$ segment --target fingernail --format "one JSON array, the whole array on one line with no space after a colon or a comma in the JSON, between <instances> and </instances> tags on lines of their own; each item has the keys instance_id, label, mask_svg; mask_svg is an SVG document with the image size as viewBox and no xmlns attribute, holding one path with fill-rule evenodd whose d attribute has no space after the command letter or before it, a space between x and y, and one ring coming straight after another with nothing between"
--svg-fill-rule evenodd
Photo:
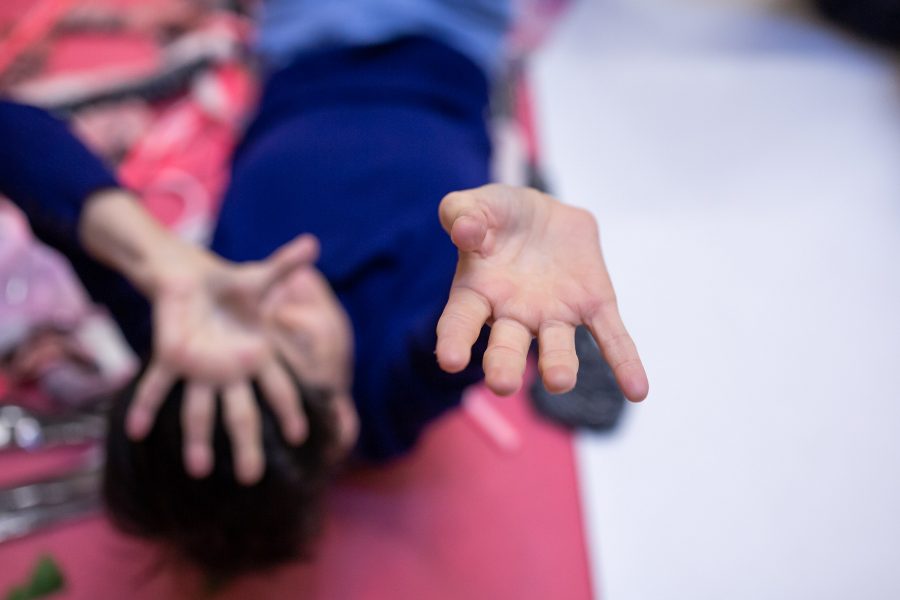
<instances>
[{"instance_id":1,"label":"fingernail","mask_svg":"<svg viewBox=\"0 0 900 600\"><path fill-rule=\"evenodd\" d=\"M514 394L520 389L522 382L521 377L512 372L502 371L494 373L489 379L488 387L498 395L503 396L510 396Z\"/></svg>"},{"instance_id":2,"label":"fingernail","mask_svg":"<svg viewBox=\"0 0 900 600\"><path fill-rule=\"evenodd\" d=\"M555 367L547 370L543 375L545 388L552 393L562 393L568 391L573 388L577 381L575 376L572 371L564 367Z\"/></svg>"},{"instance_id":3,"label":"fingernail","mask_svg":"<svg viewBox=\"0 0 900 600\"><path fill-rule=\"evenodd\" d=\"M467 359L464 355L450 351L445 351L442 355L438 354L438 365L444 370L450 373L456 373L463 370L467 365Z\"/></svg>"},{"instance_id":4,"label":"fingernail","mask_svg":"<svg viewBox=\"0 0 900 600\"><path fill-rule=\"evenodd\" d=\"M134 411L129 415L126 426L127 433L129 437L135 440L139 440L147 435L149 428L149 417L144 411Z\"/></svg>"},{"instance_id":5,"label":"fingernail","mask_svg":"<svg viewBox=\"0 0 900 600\"><path fill-rule=\"evenodd\" d=\"M284 435L285 439L290 445L297 446L301 445L305 441L306 433L306 424L304 420L300 418L288 420L284 425Z\"/></svg>"},{"instance_id":6,"label":"fingernail","mask_svg":"<svg viewBox=\"0 0 900 600\"><path fill-rule=\"evenodd\" d=\"M242 485L251 486L259 482L263 475L264 465L258 464L256 460L251 458L239 462L236 466L237 473L236 474L238 480Z\"/></svg>"},{"instance_id":7,"label":"fingernail","mask_svg":"<svg viewBox=\"0 0 900 600\"><path fill-rule=\"evenodd\" d=\"M188 448L186 456L186 464L188 472L192 477L199 478L204 478L211 472L212 466L212 459L211 454L206 447L193 445Z\"/></svg>"},{"instance_id":8,"label":"fingernail","mask_svg":"<svg viewBox=\"0 0 900 600\"><path fill-rule=\"evenodd\" d=\"M295 425L292 438L292 442L295 446L299 446L303 444L307 439L308 435L308 424L304 421L298 421Z\"/></svg>"}]
</instances>

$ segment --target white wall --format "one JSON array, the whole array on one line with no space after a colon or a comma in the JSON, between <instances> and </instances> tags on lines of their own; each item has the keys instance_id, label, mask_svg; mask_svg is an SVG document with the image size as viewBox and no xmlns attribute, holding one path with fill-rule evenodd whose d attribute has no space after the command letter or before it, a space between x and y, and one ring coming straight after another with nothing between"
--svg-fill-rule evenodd
<instances>
[{"instance_id":1,"label":"white wall","mask_svg":"<svg viewBox=\"0 0 900 600\"><path fill-rule=\"evenodd\" d=\"M595 210L625 319L643 354L651 380L651 398L631 410L619 434L610 438L584 436L577 442L597 592L610 600L679 599L900 599L900 271L900 78L887 57L818 26L776 15L670 0L581 1L534 64L546 159L559 197Z\"/></svg>"}]
</instances>

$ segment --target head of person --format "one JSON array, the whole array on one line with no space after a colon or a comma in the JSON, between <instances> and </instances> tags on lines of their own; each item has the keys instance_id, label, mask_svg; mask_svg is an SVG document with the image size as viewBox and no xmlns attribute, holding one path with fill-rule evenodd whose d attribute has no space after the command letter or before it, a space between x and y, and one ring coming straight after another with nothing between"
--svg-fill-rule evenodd
<instances>
[{"instance_id":1,"label":"head of person","mask_svg":"<svg viewBox=\"0 0 900 600\"><path fill-rule=\"evenodd\" d=\"M323 496L341 461L355 443L359 425L350 392L352 377L352 331L350 321L324 277L314 268L299 269L271 294L271 338L293 377L309 430L304 443L294 446L284 438L279 422L259 386L254 385L253 391L260 418L265 470L260 481L248 486L236 480L231 443L219 408L213 430L213 470L206 478L195 478L185 471L181 419L184 385L179 383L170 390L155 419L153 429L142 441L134 442L126 433L126 418L140 375L121 393L110 410L103 491L108 512L114 524L128 533L159 542L177 558L188 560L217 581L291 560L310 557L321 524Z\"/></svg>"},{"instance_id":2,"label":"head of person","mask_svg":"<svg viewBox=\"0 0 900 600\"><path fill-rule=\"evenodd\" d=\"M159 543L173 559L190 562L216 581L297 559L310 558L321 523L323 496L339 464L336 417L328 393L298 384L309 426L307 440L299 446L288 443L283 436L277 420L258 388L254 387L260 414L266 468L263 477L254 485L243 485L235 478L230 441L220 414L216 419L213 442L215 464L209 476L197 479L188 474L183 463L181 408L184 385L174 385L159 412L153 429L146 438L135 443L125 433L125 419L135 387L133 383L115 402L109 414L103 493L108 514L115 526L127 533Z\"/></svg>"},{"instance_id":3,"label":"head of person","mask_svg":"<svg viewBox=\"0 0 900 600\"><path fill-rule=\"evenodd\" d=\"M323 495L338 466L335 415L327 392L298 385L309 426L307 440L299 446L287 442L271 409L254 385L261 422L266 467L263 477L254 485L243 485L235 478L230 441L220 414L216 419L213 441L215 464L209 476L197 479L188 474L183 463L181 408L184 385L174 385L157 416L154 427L146 438L135 443L125 433L125 418L135 388L133 383L115 402L109 414L103 494L110 519L121 531L160 543L173 558L190 562L217 581L293 559L309 558L321 524Z\"/></svg>"}]
</instances>

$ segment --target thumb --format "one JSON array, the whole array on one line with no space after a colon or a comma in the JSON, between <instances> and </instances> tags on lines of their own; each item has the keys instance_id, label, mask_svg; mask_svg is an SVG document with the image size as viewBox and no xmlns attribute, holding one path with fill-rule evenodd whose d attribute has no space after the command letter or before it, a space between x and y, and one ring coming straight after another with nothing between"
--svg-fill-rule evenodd
<instances>
[{"instance_id":1,"label":"thumb","mask_svg":"<svg viewBox=\"0 0 900 600\"><path fill-rule=\"evenodd\" d=\"M459 250L465 252L475 252L481 250L485 242L490 226L486 207L478 198L475 192L471 191L452 192L442 200L439 207L439 216L441 224Z\"/></svg>"},{"instance_id":2,"label":"thumb","mask_svg":"<svg viewBox=\"0 0 900 600\"><path fill-rule=\"evenodd\" d=\"M265 294L272 286L282 280L299 267L314 263L319 257L319 243L317 238L310 234L304 234L297 237L277 250L265 260L246 264L240 267L239 275L234 282L241 292L257 296Z\"/></svg>"}]
</instances>

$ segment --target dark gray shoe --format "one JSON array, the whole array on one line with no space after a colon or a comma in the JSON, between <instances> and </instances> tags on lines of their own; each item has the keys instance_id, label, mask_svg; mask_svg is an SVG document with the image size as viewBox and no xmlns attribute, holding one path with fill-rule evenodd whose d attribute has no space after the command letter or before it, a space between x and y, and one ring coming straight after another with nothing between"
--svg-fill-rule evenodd
<instances>
[{"instance_id":1,"label":"dark gray shoe","mask_svg":"<svg viewBox=\"0 0 900 600\"><path fill-rule=\"evenodd\" d=\"M581 325L576 331L575 341L577 354L580 362L577 384L572 391L558 395L549 394L539 376L530 389L533 403L538 412L550 420L571 428L585 428L596 431L610 431L617 425L623 412L626 400L615 380L613 373L587 329Z\"/></svg>"},{"instance_id":2,"label":"dark gray shoe","mask_svg":"<svg viewBox=\"0 0 900 600\"><path fill-rule=\"evenodd\" d=\"M825 17L855 33L876 42L900 49L900 2L896 0L814 0L815 5Z\"/></svg>"}]
</instances>

